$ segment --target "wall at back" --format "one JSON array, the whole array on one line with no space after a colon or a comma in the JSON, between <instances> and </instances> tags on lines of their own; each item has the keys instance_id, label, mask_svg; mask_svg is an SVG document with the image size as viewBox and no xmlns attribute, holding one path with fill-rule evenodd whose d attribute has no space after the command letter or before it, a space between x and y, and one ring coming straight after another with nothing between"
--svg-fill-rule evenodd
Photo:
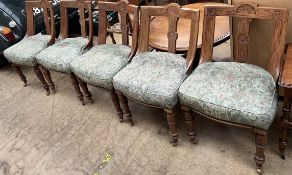
<instances>
[{"instance_id":1,"label":"wall at back","mask_svg":"<svg viewBox=\"0 0 292 175\"><path fill-rule=\"evenodd\" d=\"M268 65L268 61L270 53L269 52L271 44L272 24L272 22L265 20L254 20L251 24L250 31L250 35L249 51L249 55L248 62L254 64L255 64L264 68L267 69ZM261 6L276 7L286 8L290 9L289 24L287 34L287 42L288 42L292 43L292 0L250 0L248 1L256 3ZM229 0L229 2L233 5L238 5L244 3L242 2L247 2L247 0ZM237 31L236 30L236 20L233 20L233 32Z\"/></svg>"}]
</instances>

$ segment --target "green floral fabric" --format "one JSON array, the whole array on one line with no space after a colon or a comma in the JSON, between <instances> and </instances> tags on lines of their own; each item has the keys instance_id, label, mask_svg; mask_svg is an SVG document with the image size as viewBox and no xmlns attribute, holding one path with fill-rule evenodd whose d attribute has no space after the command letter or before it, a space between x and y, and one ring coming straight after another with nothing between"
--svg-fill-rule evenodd
<instances>
[{"instance_id":1,"label":"green floral fabric","mask_svg":"<svg viewBox=\"0 0 292 175\"><path fill-rule=\"evenodd\" d=\"M47 44L50 40L51 36L49 35L35 35L27 37L26 37L16 44L6 49L3 53L9 62L20 65L33 66L37 63L35 57L39 52L48 47Z\"/></svg>"},{"instance_id":2,"label":"green floral fabric","mask_svg":"<svg viewBox=\"0 0 292 175\"><path fill-rule=\"evenodd\" d=\"M38 63L42 65L46 68L51 70L60 72L69 73L71 72L70 63L71 62L78 56L79 56L85 52L84 48L87 44L90 41L86 38L82 37L79 37L75 38L67 38L59 41L53 45L45 49L35 56Z\"/></svg>"},{"instance_id":3,"label":"green floral fabric","mask_svg":"<svg viewBox=\"0 0 292 175\"><path fill-rule=\"evenodd\" d=\"M177 92L179 87L185 78L186 76L186 63L185 59L177 55L171 53L161 52L147 52L136 55L133 59L132 62L114 76L113 80L114 88L119 91L120 91L125 95L137 101L151 105L168 108L173 108L177 104L178 100Z\"/></svg>"},{"instance_id":4,"label":"green floral fabric","mask_svg":"<svg viewBox=\"0 0 292 175\"><path fill-rule=\"evenodd\" d=\"M216 62L211 63L206 63L199 65L191 75L184 81L179 90L179 97L181 104L191 107L194 110L214 118L234 123L241 124L263 129L268 129L274 119L277 107L277 100L276 85L272 77L268 72L261 68L250 64L231 62Z\"/></svg>"},{"instance_id":5,"label":"green floral fabric","mask_svg":"<svg viewBox=\"0 0 292 175\"><path fill-rule=\"evenodd\" d=\"M92 85L110 90L113 88L112 80L114 75L123 67L127 64L131 51L130 47L124 45L112 44L108 44L104 45L99 45L94 47L84 54L78 57L73 61L71 63L71 68L75 75L76 75L84 81Z\"/></svg>"}]
</instances>

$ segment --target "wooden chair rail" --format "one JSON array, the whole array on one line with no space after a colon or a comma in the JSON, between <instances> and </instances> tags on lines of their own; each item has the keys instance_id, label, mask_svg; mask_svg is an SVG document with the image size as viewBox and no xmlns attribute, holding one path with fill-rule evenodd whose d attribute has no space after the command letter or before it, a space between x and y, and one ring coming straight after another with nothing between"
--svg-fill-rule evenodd
<instances>
[{"instance_id":1,"label":"wooden chair rail","mask_svg":"<svg viewBox=\"0 0 292 175\"><path fill-rule=\"evenodd\" d=\"M35 24L33 10L34 7L38 7L43 9L44 19L45 24L47 32L47 34L51 35L51 39L48 44L50 45L54 43L55 41L56 34L55 29L55 23L54 12L52 6L52 2L50 1L44 0L40 0L38 1L26 1L26 5L27 21L27 31L26 36L36 35L35 34Z\"/></svg>"},{"instance_id":2,"label":"wooden chair rail","mask_svg":"<svg viewBox=\"0 0 292 175\"><path fill-rule=\"evenodd\" d=\"M106 44L106 38L108 31L108 27L109 23L107 21L107 12L110 11L117 11L119 14L121 18L120 19L120 27L121 31L120 32L122 35L122 44L125 45L129 45L129 30L132 34L132 49L131 54L129 58L130 60L135 54L138 46L138 42L139 20L139 7L134 5L129 4L129 2L125 0L120 0L117 4L113 2L105 2L101 1L98 3L99 15L99 23L98 44ZM129 14L133 15L133 22L130 21L130 19Z\"/></svg>"},{"instance_id":3,"label":"wooden chair rail","mask_svg":"<svg viewBox=\"0 0 292 175\"><path fill-rule=\"evenodd\" d=\"M234 49L235 61L246 62L247 55L248 51L249 33L249 22L254 18L258 19L271 20L273 21L273 27L272 42L270 52L269 66L268 70L271 74L276 82L280 72L280 67L282 60L284 49L286 32L288 21L289 11L286 9L280 8L258 7L258 5L251 3L243 3L242 5L236 6L232 5L224 6L214 6L210 5L205 7L204 28L203 33L202 54L201 58L200 63L212 61L213 49L213 42L216 16L222 16L237 17L242 18L238 25L240 29L239 34L235 39L234 45Z\"/></svg>"},{"instance_id":4,"label":"wooden chair rail","mask_svg":"<svg viewBox=\"0 0 292 175\"><path fill-rule=\"evenodd\" d=\"M189 43L189 47L186 60L187 62L187 73L191 73L194 58L196 51L197 41L199 28L199 24L200 14L198 10L193 10L184 8L180 8L179 4L172 3L162 7L160 6L141 6L141 20L139 49L137 50L140 52L147 52L149 47L149 29L151 17L156 16L167 16L169 20L168 33L167 32L168 42L168 51L172 53L176 53L176 44L178 37L177 29L178 19L183 18L190 19L191 26Z\"/></svg>"}]
</instances>

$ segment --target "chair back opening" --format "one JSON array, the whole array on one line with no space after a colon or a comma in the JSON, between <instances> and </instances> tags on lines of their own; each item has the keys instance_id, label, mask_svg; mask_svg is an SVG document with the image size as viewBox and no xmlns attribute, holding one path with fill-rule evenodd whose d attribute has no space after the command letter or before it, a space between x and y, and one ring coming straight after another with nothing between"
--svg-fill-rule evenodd
<instances>
[{"instance_id":1,"label":"chair back opening","mask_svg":"<svg viewBox=\"0 0 292 175\"><path fill-rule=\"evenodd\" d=\"M253 19L266 20L271 20L273 24L272 41L270 51L269 66L268 71L273 77L275 81L278 79L283 57L285 45L285 39L288 21L289 11L286 9L281 8L261 7L256 4L252 3L244 3L237 6L232 5L216 6L212 5L208 5L205 7L203 36L202 47L202 53L200 63L212 61L213 51L213 45L215 25L216 16L228 16L234 18L238 18L239 22L237 28L236 36L233 36L234 40L233 47L233 60L239 62L247 63L248 51L248 45L250 40L249 31L250 27L250 23Z\"/></svg>"},{"instance_id":2,"label":"chair back opening","mask_svg":"<svg viewBox=\"0 0 292 175\"><path fill-rule=\"evenodd\" d=\"M199 23L200 15L199 10L197 10L182 8L177 3L172 3L165 6L142 6L141 9L140 33L139 42L139 47L138 52L147 52L149 49L149 32L151 23L151 19L154 17L164 16L168 18L168 33L166 34L168 39L168 52L172 53L176 53L176 45L178 37L180 37L177 32L178 20L182 18L189 19L191 25L189 41L189 45L186 59L188 74L191 70L191 69L196 51L197 47L198 34L199 30Z\"/></svg>"}]
</instances>

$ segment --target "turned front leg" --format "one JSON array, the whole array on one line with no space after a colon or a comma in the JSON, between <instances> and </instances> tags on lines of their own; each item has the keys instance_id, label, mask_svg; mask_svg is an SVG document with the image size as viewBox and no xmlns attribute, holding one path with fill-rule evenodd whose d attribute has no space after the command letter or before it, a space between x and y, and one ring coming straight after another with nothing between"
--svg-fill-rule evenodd
<instances>
[{"instance_id":1,"label":"turned front leg","mask_svg":"<svg viewBox=\"0 0 292 175\"><path fill-rule=\"evenodd\" d=\"M184 114L185 122L186 122L188 135L190 139L191 142L195 144L199 143L198 142L198 141L196 137L195 127L194 122L194 117L190 108L186 106L183 106L182 104L181 108Z\"/></svg>"},{"instance_id":2,"label":"turned front leg","mask_svg":"<svg viewBox=\"0 0 292 175\"><path fill-rule=\"evenodd\" d=\"M257 169L257 171L260 175L262 172L262 168L263 164L265 161L265 154L264 154L266 143L267 145L267 131L259 129L255 129L255 140L256 150L255 154L254 159L256 163Z\"/></svg>"},{"instance_id":3,"label":"turned front leg","mask_svg":"<svg viewBox=\"0 0 292 175\"><path fill-rule=\"evenodd\" d=\"M123 112L120 106L120 102L119 101L118 96L115 91L114 89L113 89L109 91L111 98L112 101L115 107L117 114L119 118L120 122L123 122Z\"/></svg>"},{"instance_id":4,"label":"turned front leg","mask_svg":"<svg viewBox=\"0 0 292 175\"><path fill-rule=\"evenodd\" d=\"M164 109L165 113L166 112L168 124L171 132L172 139L171 144L172 142L173 146L176 146L178 143L178 137L179 137L176 130L176 124L175 113L174 109Z\"/></svg>"},{"instance_id":5,"label":"turned front leg","mask_svg":"<svg viewBox=\"0 0 292 175\"><path fill-rule=\"evenodd\" d=\"M132 119L132 115L128 105L128 101L126 97L120 92L117 92L119 99L119 100L121 103L123 110L123 114L124 112L125 118L126 116L133 127L134 124Z\"/></svg>"}]
</instances>

